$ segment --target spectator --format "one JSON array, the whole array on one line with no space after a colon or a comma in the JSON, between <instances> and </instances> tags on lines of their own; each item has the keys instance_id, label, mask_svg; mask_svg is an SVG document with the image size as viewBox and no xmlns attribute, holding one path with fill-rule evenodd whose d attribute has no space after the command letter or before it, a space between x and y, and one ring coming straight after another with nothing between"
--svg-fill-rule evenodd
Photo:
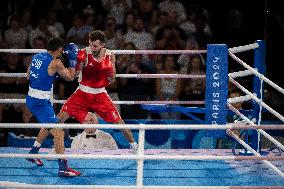
<instances>
[{"instance_id":1,"label":"spectator","mask_svg":"<svg viewBox=\"0 0 284 189\"><path fill-rule=\"evenodd\" d=\"M158 100L165 101L177 101L180 94L181 88L181 84L180 79L174 78L163 78L159 79L156 79L156 95L158 99ZM172 55L167 55L165 58L164 65L162 70L157 73L160 74L178 74L179 71L178 66L176 63L175 57ZM164 112L160 114L161 118L166 119L176 119L180 118L178 113L170 112Z\"/></svg>"},{"instance_id":2,"label":"spectator","mask_svg":"<svg viewBox=\"0 0 284 189\"><path fill-rule=\"evenodd\" d=\"M160 11L163 11L169 13L174 10L177 15L177 19L178 23L180 23L186 19L186 14L183 4L182 4L179 2L175 0L163 0L163 1L159 3L158 7Z\"/></svg>"},{"instance_id":3,"label":"spectator","mask_svg":"<svg viewBox=\"0 0 284 189\"><path fill-rule=\"evenodd\" d=\"M141 17L137 17L135 20L133 31L131 31L127 32L124 36L126 42L133 42L137 49L153 49L154 45L153 37L151 33L146 32L144 26L144 22Z\"/></svg>"},{"instance_id":4,"label":"spectator","mask_svg":"<svg viewBox=\"0 0 284 189\"><path fill-rule=\"evenodd\" d=\"M212 34L211 29L208 23L208 20L207 11L197 6L192 6L188 9L187 14L187 19L178 26L184 31L187 36L187 37L197 32L197 28L196 24L198 24L198 21L203 18L204 22L204 25L203 32L209 36Z\"/></svg>"},{"instance_id":5,"label":"spectator","mask_svg":"<svg viewBox=\"0 0 284 189\"><path fill-rule=\"evenodd\" d=\"M211 43L212 38L210 29L208 23L207 25L206 17L202 15L203 16L198 17L196 21L196 31L194 35L197 41L202 49L206 49L207 48L207 44Z\"/></svg>"},{"instance_id":6,"label":"spectator","mask_svg":"<svg viewBox=\"0 0 284 189\"><path fill-rule=\"evenodd\" d=\"M158 31L162 28L164 28L167 24L168 26L168 19L167 21L168 13L166 12L160 12L158 16L158 24L153 27L151 31L151 33L155 36L156 36Z\"/></svg>"},{"instance_id":7,"label":"spectator","mask_svg":"<svg viewBox=\"0 0 284 189\"><path fill-rule=\"evenodd\" d=\"M37 22L37 24L36 28L32 30L29 34L29 44L33 49L33 43L34 39L40 36L45 39L46 39L51 35L48 32L46 21L46 19L44 18L39 18Z\"/></svg>"},{"instance_id":8,"label":"spectator","mask_svg":"<svg viewBox=\"0 0 284 189\"><path fill-rule=\"evenodd\" d=\"M27 31L21 27L20 22L20 17L18 16L13 16L10 18L10 22L9 24L10 28L4 32L4 37L8 44L10 48L17 48L24 49L26 46L26 44L28 37Z\"/></svg>"},{"instance_id":9,"label":"spectator","mask_svg":"<svg viewBox=\"0 0 284 189\"><path fill-rule=\"evenodd\" d=\"M120 28L122 34L124 35L129 32L132 32L134 27L135 19L135 13L133 12L127 12L125 16L125 18L122 26L121 29Z\"/></svg>"},{"instance_id":10,"label":"spectator","mask_svg":"<svg viewBox=\"0 0 284 189\"><path fill-rule=\"evenodd\" d=\"M112 17L107 17L105 21L105 28L104 32L106 36L106 47L109 49L118 49L122 47L124 42L123 36L119 33L116 30L116 22L114 18Z\"/></svg>"},{"instance_id":11,"label":"spectator","mask_svg":"<svg viewBox=\"0 0 284 189\"><path fill-rule=\"evenodd\" d=\"M1 77L0 80L1 88L1 92L0 97L5 99L24 99L27 92L28 87L26 78L6 77L7 78ZM0 118L1 122L17 122L22 123L20 122L28 123L31 116L30 112L27 109L27 108L25 104L19 104L15 103L13 104L1 104L0 107ZM7 63L0 71L0 72L9 73L22 73L26 72L26 70L25 66L24 66L20 55L13 53L8 53L7 56ZM25 129L18 129L16 134L20 134L24 135L26 131ZM3 116L6 111L6 116Z\"/></svg>"},{"instance_id":12,"label":"spectator","mask_svg":"<svg viewBox=\"0 0 284 189\"><path fill-rule=\"evenodd\" d=\"M181 69L180 68L180 73L185 74L187 73L190 62L191 56L187 54L182 54L180 55L179 56L177 62ZM192 36L188 37L188 38L186 42L186 46L185 49L188 50L199 50L199 45L195 38ZM205 60L203 56L201 55L200 54L201 61L204 66L205 64Z\"/></svg>"},{"instance_id":13,"label":"spectator","mask_svg":"<svg viewBox=\"0 0 284 189\"><path fill-rule=\"evenodd\" d=\"M141 17L145 22L146 28L153 28L151 27L150 26L150 25L153 26L152 20L150 19L152 19L154 14L157 14L158 11L155 9L154 8L154 2L151 0L139 0L137 1L138 5L138 15L142 16Z\"/></svg>"},{"instance_id":14,"label":"spectator","mask_svg":"<svg viewBox=\"0 0 284 189\"><path fill-rule=\"evenodd\" d=\"M130 0L102 0L102 4L105 9L109 14L109 16L114 17L116 20L117 25L120 26L122 25L124 20L124 16L127 11L132 8L132 1Z\"/></svg>"},{"instance_id":15,"label":"spectator","mask_svg":"<svg viewBox=\"0 0 284 189\"><path fill-rule=\"evenodd\" d=\"M57 21L57 14L55 10L49 10L47 14L47 22L46 22L48 26L48 29L53 37L59 37L64 38L65 32L64 27L61 23Z\"/></svg>"},{"instance_id":16,"label":"spectator","mask_svg":"<svg viewBox=\"0 0 284 189\"><path fill-rule=\"evenodd\" d=\"M27 32L28 34L32 29L32 23L31 25L32 19L31 10L29 9L27 9L23 11L21 15L21 23L20 23L23 29L25 29Z\"/></svg>"},{"instance_id":17,"label":"spectator","mask_svg":"<svg viewBox=\"0 0 284 189\"><path fill-rule=\"evenodd\" d=\"M183 100L203 100L205 97L205 79L186 79L183 83L183 85L181 94L180 99ZM205 75L205 69L203 64L202 59L200 55L196 55L192 57L191 57L189 62L187 66L187 74L196 75Z\"/></svg>"},{"instance_id":18,"label":"spectator","mask_svg":"<svg viewBox=\"0 0 284 189\"><path fill-rule=\"evenodd\" d=\"M166 26L162 28L161 27L160 30L158 30L156 38L156 48L159 49L164 49L173 50L184 49L185 45L185 42L181 33L182 32L179 28L172 26Z\"/></svg>"},{"instance_id":19,"label":"spectator","mask_svg":"<svg viewBox=\"0 0 284 189\"><path fill-rule=\"evenodd\" d=\"M116 63L117 69L117 73L121 73L125 72L126 69L128 65L132 60L133 59L133 55L127 54L121 54L123 55L119 55L118 54ZM123 49L128 50L135 50L135 45L131 42L127 42L129 43L125 43Z\"/></svg>"},{"instance_id":20,"label":"spectator","mask_svg":"<svg viewBox=\"0 0 284 189\"><path fill-rule=\"evenodd\" d=\"M143 100L147 100L150 98L147 89L146 85L148 85L150 81L150 79L127 78L121 78L120 82L120 86L119 95L120 100L135 100L139 101ZM123 59L128 61L122 65L121 61L120 64L121 69L120 67L122 73L131 74L145 74L149 73L149 71L147 67L143 64L142 63L142 55L136 54L138 55L128 55ZM140 105L121 105L121 114L124 120L125 119L144 119L148 116L146 111L141 109ZM132 44L134 43L129 43L129 46L133 46L134 50L135 48L136 47Z\"/></svg>"},{"instance_id":21,"label":"spectator","mask_svg":"<svg viewBox=\"0 0 284 189\"><path fill-rule=\"evenodd\" d=\"M75 15L73 21L73 25L69 30L67 33L66 38L67 42L74 43L76 43L79 47L80 48L84 48L88 43L88 34L94 29L93 26L88 25L86 24L82 15Z\"/></svg>"}]
</instances>

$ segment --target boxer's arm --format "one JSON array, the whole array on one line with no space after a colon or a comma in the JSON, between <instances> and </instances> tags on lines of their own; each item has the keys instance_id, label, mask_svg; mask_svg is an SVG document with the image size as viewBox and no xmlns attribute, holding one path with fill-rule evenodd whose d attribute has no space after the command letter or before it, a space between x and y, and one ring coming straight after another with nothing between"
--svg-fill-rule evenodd
<instances>
[{"instance_id":1,"label":"boxer's arm","mask_svg":"<svg viewBox=\"0 0 284 189\"><path fill-rule=\"evenodd\" d=\"M49 71L49 75L53 75L57 72L60 76L61 77L67 81L72 81L75 77L75 68L73 67L66 68L61 61L62 60L56 59L52 61L51 68L50 66L48 73Z\"/></svg>"},{"instance_id":2,"label":"boxer's arm","mask_svg":"<svg viewBox=\"0 0 284 189\"><path fill-rule=\"evenodd\" d=\"M116 69L115 62L116 58L115 60L115 56L112 52L110 56L110 58L112 66L112 72L109 77L110 81L110 83L113 83L114 82L116 77L115 78L116 74Z\"/></svg>"}]
</instances>

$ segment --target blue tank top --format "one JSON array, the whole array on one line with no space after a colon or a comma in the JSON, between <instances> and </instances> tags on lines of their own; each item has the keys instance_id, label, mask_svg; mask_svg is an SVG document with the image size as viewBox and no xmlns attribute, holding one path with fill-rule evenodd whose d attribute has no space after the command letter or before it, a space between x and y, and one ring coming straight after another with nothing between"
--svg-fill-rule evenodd
<instances>
[{"instance_id":1,"label":"blue tank top","mask_svg":"<svg viewBox=\"0 0 284 189\"><path fill-rule=\"evenodd\" d=\"M56 74L53 76L49 76L48 73L48 67L51 62L53 59L53 57L47 52L43 52L45 53L39 53L35 55L32 57L32 61L30 67L30 80L29 85L31 88L40 90L45 91L50 91L52 87L53 82L56 78Z\"/></svg>"}]
</instances>

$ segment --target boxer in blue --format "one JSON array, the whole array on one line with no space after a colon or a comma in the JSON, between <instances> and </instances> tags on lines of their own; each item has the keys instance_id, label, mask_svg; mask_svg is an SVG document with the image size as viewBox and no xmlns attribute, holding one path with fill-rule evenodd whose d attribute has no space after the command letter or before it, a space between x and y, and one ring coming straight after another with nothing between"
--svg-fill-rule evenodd
<instances>
[{"instance_id":1,"label":"boxer in blue","mask_svg":"<svg viewBox=\"0 0 284 189\"><path fill-rule=\"evenodd\" d=\"M29 80L29 90L28 94L26 98L26 102L27 106L33 115L37 118L38 122L43 123L56 123L60 122L57 117L55 113L52 105L50 101L51 96L51 92L53 81L56 79L57 75L68 81L73 80L76 74L75 71L75 67L77 63L77 58L78 48L75 44L71 43L64 47L64 43L62 39L58 38L53 38L49 40L47 47L47 52L39 53L32 57L32 61L29 68L27 72L27 77ZM57 154L64 154L65 147L64 146L64 133L63 129L58 128L50 129L42 128L39 133L37 138L34 144L29 153L34 154L38 153L41 145L50 133L54 138L54 142L55 150ZM58 159L59 169L58 175L67 177L74 176L79 176L81 173L72 169L68 167L66 159ZM69 68L65 68L59 57L63 56L62 55L64 51L67 55L67 58L69 62ZM43 162L40 159L36 158L28 158L27 160L39 166L43 166Z\"/></svg>"}]
</instances>

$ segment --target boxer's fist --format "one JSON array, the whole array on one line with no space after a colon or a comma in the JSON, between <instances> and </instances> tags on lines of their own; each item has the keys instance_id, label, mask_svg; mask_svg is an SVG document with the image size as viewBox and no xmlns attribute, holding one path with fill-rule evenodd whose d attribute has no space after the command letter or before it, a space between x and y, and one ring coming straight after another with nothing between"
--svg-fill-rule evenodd
<instances>
[{"instance_id":1,"label":"boxer's fist","mask_svg":"<svg viewBox=\"0 0 284 189\"><path fill-rule=\"evenodd\" d=\"M86 59L87 59L87 55L85 49L80 49L78 52L77 59L78 63L76 67L76 69L77 71L82 70L83 66L84 67Z\"/></svg>"},{"instance_id":2,"label":"boxer's fist","mask_svg":"<svg viewBox=\"0 0 284 189\"><path fill-rule=\"evenodd\" d=\"M77 59L79 63L84 62L85 62L87 54L86 56L86 52L85 49L80 49L78 52Z\"/></svg>"},{"instance_id":3,"label":"boxer's fist","mask_svg":"<svg viewBox=\"0 0 284 189\"><path fill-rule=\"evenodd\" d=\"M77 59L78 51L79 49L77 45L73 43L70 43L64 47L64 52L67 56L67 58L69 62L69 67L71 67L75 68L75 67L77 64Z\"/></svg>"}]
</instances>

